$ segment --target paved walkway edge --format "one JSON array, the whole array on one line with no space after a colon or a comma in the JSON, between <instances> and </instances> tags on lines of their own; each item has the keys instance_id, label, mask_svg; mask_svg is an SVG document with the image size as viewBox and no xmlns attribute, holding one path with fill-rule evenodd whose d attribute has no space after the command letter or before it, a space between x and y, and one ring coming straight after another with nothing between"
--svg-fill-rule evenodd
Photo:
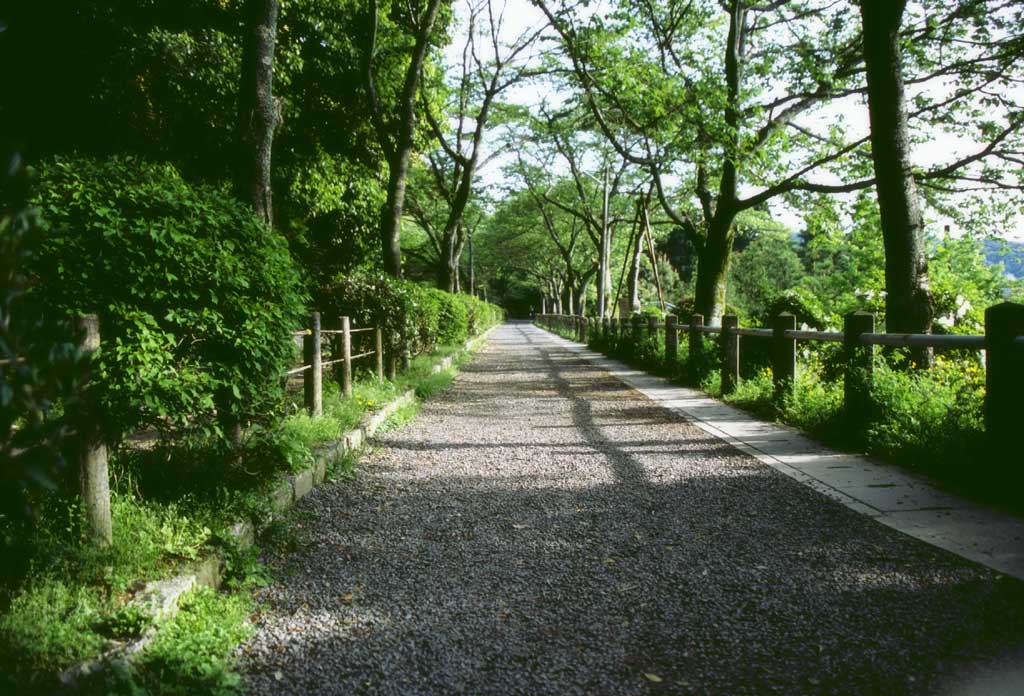
<instances>
[{"instance_id":1,"label":"paved walkway edge","mask_svg":"<svg viewBox=\"0 0 1024 696\"><path fill-rule=\"evenodd\" d=\"M759 420L747 413L693 389L678 386L663 378L635 369L590 350L586 345L570 341L548 332L552 340L604 370L664 408L685 418L703 430L797 481L884 525L1002 573L1024 580L1024 519L982 507L939 490L925 478L863 456L841 452L821 445L789 427Z\"/></svg>"}]
</instances>

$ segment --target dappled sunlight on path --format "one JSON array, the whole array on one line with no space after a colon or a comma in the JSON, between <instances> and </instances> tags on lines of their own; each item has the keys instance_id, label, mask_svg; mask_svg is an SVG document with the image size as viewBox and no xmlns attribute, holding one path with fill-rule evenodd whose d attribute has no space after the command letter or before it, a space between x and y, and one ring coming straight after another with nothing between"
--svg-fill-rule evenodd
<instances>
[{"instance_id":1,"label":"dappled sunlight on path","mask_svg":"<svg viewBox=\"0 0 1024 696\"><path fill-rule=\"evenodd\" d=\"M253 693L763 693L928 693L1007 649L1024 649L1024 584L898 534L809 490L655 405L527 324L501 327L450 389L428 403L412 424L382 437L356 480L320 489L298 507L294 548L272 556L277 582L266 590L257 635L239 651Z\"/></svg>"}]
</instances>

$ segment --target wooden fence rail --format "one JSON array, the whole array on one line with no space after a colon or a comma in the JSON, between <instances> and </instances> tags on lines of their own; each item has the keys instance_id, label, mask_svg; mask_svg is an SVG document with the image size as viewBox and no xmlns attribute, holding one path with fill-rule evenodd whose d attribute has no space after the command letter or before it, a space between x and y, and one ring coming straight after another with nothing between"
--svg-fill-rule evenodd
<instances>
[{"instance_id":1,"label":"wooden fence rail","mask_svg":"<svg viewBox=\"0 0 1024 696\"><path fill-rule=\"evenodd\" d=\"M704 350L703 335L717 335L723 395L731 393L739 383L742 338L770 340L774 394L780 401L793 392L796 375L797 340L844 343L844 413L851 427L861 426L869 413L875 346L976 350L984 351L986 372L985 420L989 441L1000 451L1019 454L1017 432L1020 427L1018 403L1024 391L1024 305L1005 302L985 310L985 335L892 334L875 332L875 316L866 312L854 312L845 316L843 332L797 330L795 315L784 313L775 318L771 327L739 327L736 315L724 315L719 326L705 325L703 315L693 314L689 324L679 324L676 316L669 315L663 323L653 317L607 318L598 319L571 315L542 314L537 316L537 323L547 328L573 334L577 340L623 338L628 334L632 341L639 342L644 334L651 338L664 331L665 364L674 365L678 362L679 333L684 331L689 337L689 360L699 364Z\"/></svg>"},{"instance_id":2,"label":"wooden fence rail","mask_svg":"<svg viewBox=\"0 0 1024 696\"><path fill-rule=\"evenodd\" d=\"M375 355L375 370L378 381L384 381L383 335L380 327L351 328L350 317L344 316L338 318L339 329L322 329L320 312L313 312L310 317L310 328L294 334L303 338L303 364L289 371L288 375L303 373L304 403L311 416L321 416L323 409L323 370L327 367L334 367L334 375L346 397L351 397L353 381L352 364L357 360ZM374 346L371 350L352 355L352 334L374 332ZM330 339L331 360L323 360L323 341L325 335Z\"/></svg>"}]
</instances>

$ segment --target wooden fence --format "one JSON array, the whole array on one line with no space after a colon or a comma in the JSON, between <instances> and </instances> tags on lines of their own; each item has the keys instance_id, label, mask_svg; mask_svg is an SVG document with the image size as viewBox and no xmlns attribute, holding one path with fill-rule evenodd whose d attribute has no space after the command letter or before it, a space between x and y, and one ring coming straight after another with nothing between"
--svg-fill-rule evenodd
<instances>
[{"instance_id":1,"label":"wooden fence","mask_svg":"<svg viewBox=\"0 0 1024 696\"><path fill-rule=\"evenodd\" d=\"M303 339L303 365L288 371L288 376L303 373L305 407L313 417L322 415L323 374L324 368L333 366L335 375L346 397L351 397L353 380L352 366L354 361L375 355L375 370L378 381L384 381L384 358L383 335L380 327L352 328L349 316L343 316L338 319L338 329L322 329L320 312L312 312L310 319L310 328L297 331L294 335ZM353 335L362 340L364 334L372 333L374 341L372 349L352 355ZM391 359L389 366L389 377L393 379L395 371L395 360ZM324 336L328 339L329 348L328 359L324 360Z\"/></svg>"},{"instance_id":2,"label":"wooden fence","mask_svg":"<svg viewBox=\"0 0 1024 696\"><path fill-rule=\"evenodd\" d=\"M702 315L694 313L689 324L679 324L675 316L668 315L663 323L656 318L635 315L628 320L545 314L538 315L537 322L546 328L572 333L579 342L587 343L590 338L630 337L635 341L664 332L664 352L667 366L678 361L679 332L685 332L689 338L689 361L700 361L704 349L703 335L718 335L722 394L733 392L739 381L742 338L771 339L771 365L776 398L782 399L793 390L796 374L797 341L841 342L844 347L844 413L852 427L858 427L870 411L870 396L875 346L984 350L986 371L985 420L989 441L1002 453L1019 457L1020 400L1024 390L1024 305L1005 302L985 310L985 335L892 334L875 332L875 316L865 311L845 315L843 332L797 330L795 315L784 312L775 318L771 327L741 328L735 315L723 315L720 326L706 326Z\"/></svg>"}]
</instances>

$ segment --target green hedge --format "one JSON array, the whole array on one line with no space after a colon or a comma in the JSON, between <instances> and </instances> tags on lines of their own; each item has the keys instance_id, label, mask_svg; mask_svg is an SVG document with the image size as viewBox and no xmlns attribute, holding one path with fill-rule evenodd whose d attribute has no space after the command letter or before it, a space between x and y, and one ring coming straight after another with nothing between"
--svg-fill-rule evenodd
<instances>
[{"instance_id":1,"label":"green hedge","mask_svg":"<svg viewBox=\"0 0 1024 696\"><path fill-rule=\"evenodd\" d=\"M450 293L404 280L398 280L379 272L363 271L339 277L316 291L315 303L327 321L336 321L336 317L349 316L355 326L381 326L384 330L386 343L391 351L400 351L400 336L407 336L413 355L428 352L437 345L457 343L479 333L504 320L504 311L499 307L481 301L468 295Z\"/></svg>"},{"instance_id":2,"label":"green hedge","mask_svg":"<svg viewBox=\"0 0 1024 696\"><path fill-rule=\"evenodd\" d=\"M100 316L102 340L101 379L103 418L112 441L134 429L150 425L163 433L200 432L213 435L240 418L257 418L274 411L282 403L283 371L293 362L295 350L289 333L299 326L305 301L298 271L284 239L261 223L247 207L219 189L187 184L173 167L124 156L106 159L58 158L41 164L33 202L41 209L48 232L31 270L37 281L30 294L40 310L65 316L92 312Z\"/></svg>"}]
</instances>

